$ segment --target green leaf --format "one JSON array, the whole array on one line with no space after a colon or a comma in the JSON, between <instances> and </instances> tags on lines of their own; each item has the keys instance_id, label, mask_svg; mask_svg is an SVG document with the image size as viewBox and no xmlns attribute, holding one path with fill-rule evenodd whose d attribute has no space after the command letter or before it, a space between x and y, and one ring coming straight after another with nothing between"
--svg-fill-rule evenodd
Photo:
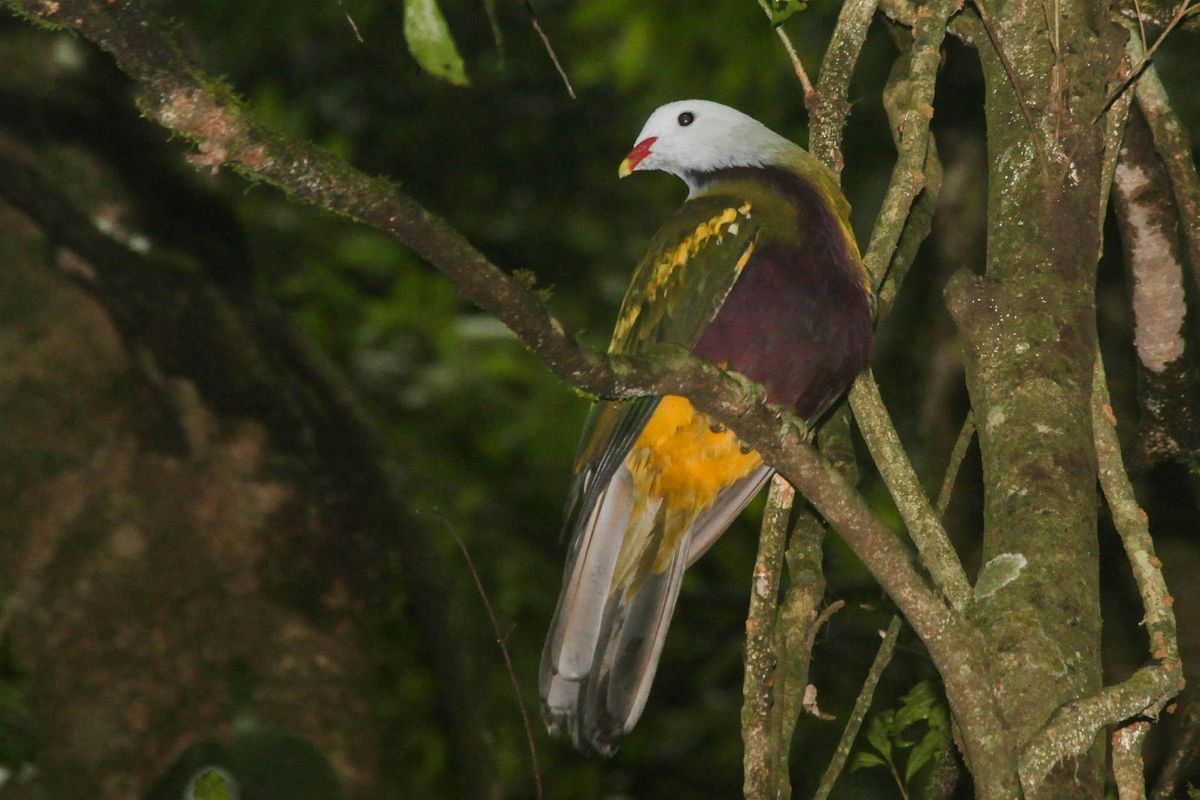
<instances>
[{"instance_id":1,"label":"green leaf","mask_svg":"<svg viewBox=\"0 0 1200 800\"><path fill-rule=\"evenodd\" d=\"M888 730L889 714L874 716L868 726L867 739L870 745L882 756L886 763L891 763L892 745Z\"/></svg>"},{"instance_id":2,"label":"green leaf","mask_svg":"<svg viewBox=\"0 0 1200 800\"><path fill-rule=\"evenodd\" d=\"M943 751L948 744L948 739L943 731L931 729L910 754L905 768L904 781L907 786L912 778L920 769L940 756Z\"/></svg>"},{"instance_id":3,"label":"green leaf","mask_svg":"<svg viewBox=\"0 0 1200 800\"><path fill-rule=\"evenodd\" d=\"M859 751L852 760L850 766L850 773L860 769L876 767L886 767L888 763L875 754L868 751Z\"/></svg>"},{"instance_id":4,"label":"green leaf","mask_svg":"<svg viewBox=\"0 0 1200 800\"><path fill-rule=\"evenodd\" d=\"M444 17L436 0L404 0L404 31L410 52L425 71L436 77L458 86L465 86L469 84L462 58L459 54Z\"/></svg>"},{"instance_id":5,"label":"green leaf","mask_svg":"<svg viewBox=\"0 0 1200 800\"><path fill-rule=\"evenodd\" d=\"M223 770L215 768L206 768L194 780L186 796L191 800L235 800L231 777Z\"/></svg>"},{"instance_id":6,"label":"green leaf","mask_svg":"<svg viewBox=\"0 0 1200 800\"><path fill-rule=\"evenodd\" d=\"M768 0L768 3L771 16L770 20L772 25L777 27L798 12L803 11L809 6L807 0Z\"/></svg>"},{"instance_id":7,"label":"green leaf","mask_svg":"<svg viewBox=\"0 0 1200 800\"><path fill-rule=\"evenodd\" d=\"M918 722L927 721L936 711L940 704L939 699L934 691L930 682L926 680L920 682L901 698L900 707L897 711L895 719L897 730L901 731Z\"/></svg>"}]
</instances>

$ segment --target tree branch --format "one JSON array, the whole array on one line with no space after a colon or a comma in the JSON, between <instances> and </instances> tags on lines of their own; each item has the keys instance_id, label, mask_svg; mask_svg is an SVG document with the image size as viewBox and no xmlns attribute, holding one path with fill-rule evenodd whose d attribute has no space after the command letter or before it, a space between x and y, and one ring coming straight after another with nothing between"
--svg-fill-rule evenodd
<instances>
[{"instance_id":1,"label":"tree branch","mask_svg":"<svg viewBox=\"0 0 1200 800\"><path fill-rule=\"evenodd\" d=\"M972 591L961 564L937 513L932 506L905 453L899 437L888 416L872 374L868 371L856 380L849 399L861 432L915 544L934 582L956 610L964 610L971 601Z\"/></svg>"},{"instance_id":2,"label":"tree branch","mask_svg":"<svg viewBox=\"0 0 1200 800\"><path fill-rule=\"evenodd\" d=\"M1142 720L1133 722L1114 731L1111 737L1112 757L1112 770L1119 794L1119 800L1146 800L1144 768L1142 757L1142 749L1145 737L1150 727L1150 722Z\"/></svg>"},{"instance_id":3,"label":"tree branch","mask_svg":"<svg viewBox=\"0 0 1200 800\"><path fill-rule=\"evenodd\" d=\"M1150 657L1159 662L1166 671L1174 674L1175 689L1167 697L1174 696L1183 686L1173 602L1161 570L1161 562L1155 554L1154 543L1150 534L1148 516L1138 503L1132 484L1124 469L1116 427L1116 419L1111 406L1102 359L1097 355L1093 384L1093 415L1100 485L1111 511L1115 528L1120 536L1142 599L1145 615L1143 622L1150 640Z\"/></svg>"},{"instance_id":4,"label":"tree branch","mask_svg":"<svg viewBox=\"0 0 1200 800\"><path fill-rule=\"evenodd\" d=\"M1176 733L1169 745L1169 752L1157 779L1151 797L1155 800L1171 800L1180 796L1181 785L1186 781L1189 771L1200 755L1200 690L1193 684L1183 694L1180 700L1183 708Z\"/></svg>"},{"instance_id":5,"label":"tree branch","mask_svg":"<svg viewBox=\"0 0 1200 800\"><path fill-rule=\"evenodd\" d=\"M883 208L892 210L879 216L865 260L877 287L885 282L889 290L886 312L920 244L929 231L941 180L941 168L929 129L936 72L946 20L936 23L937 14L953 12L949 2L920 18L914 43L900 42L901 54L890 76L883 96L899 153ZM849 395L861 432L931 577L956 610L963 610L971 600L971 589L959 560L912 467L871 374L860 375Z\"/></svg>"},{"instance_id":6,"label":"tree branch","mask_svg":"<svg viewBox=\"0 0 1200 800\"><path fill-rule=\"evenodd\" d=\"M963 460L975 434L975 427L973 414L968 412L963 422L951 452L943 478L942 486L939 492L935 507L939 518L944 518L953 494L953 490Z\"/></svg>"},{"instance_id":7,"label":"tree branch","mask_svg":"<svg viewBox=\"0 0 1200 800\"><path fill-rule=\"evenodd\" d=\"M844 162L840 144L845 123L850 111L848 96L849 84L876 8L876 0L847 0L842 6L829 46L824 55L816 88L815 102L810 106L810 150L814 156L840 177Z\"/></svg>"},{"instance_id":8,"label":"tree branch","mask_svg":"<svg viewBox=\"0 0 1200 800\"><path fill-rule=\"evenodd\" d=\"M942 43L944 39L947 21L958 8L956 0L935 0L917 17L907 78L909 85L901 119L892 121L893 126L901 133L896 164L863 261L877 288L881 286L900 240L913 203L925 186L925 176L922 168L927 156L930 124L934 112L932 105Z\"/></svg>"},{"instance_id":9,"label":"tree branch","mask_svg":"<svg viewBox=\"0 0 1200 800\"><path fill-rule=\"evenodd\" d=\"M813 105L815 98L815 90L799 55L791 39L782 24L775 26L775 32L788 56L794 72L801 84L803 92L803 100L806 110L811 118L814 110ZM772 13L767 0L759 0L759 4L768 19L772 19Z\"/></svg>"},{"instance_id":10,"label":"tree branch","mask_svg":"<svg viewBox=\"0 0 1200 800\"><path fill-rule=\"evenodd\" d=\"M795 490L777 474L772 479L761 529L758 552L753 572L748 617L746 623L746 643L742 716L742 734L744 745L744 796L749 800L774 800L781 795L781 786L788 783L787 748L775 746L776 727L771 723L777 710L774 700L774 687L779 660L777 653L777 603L790 513Z\"/></svg>"}]
</instances>

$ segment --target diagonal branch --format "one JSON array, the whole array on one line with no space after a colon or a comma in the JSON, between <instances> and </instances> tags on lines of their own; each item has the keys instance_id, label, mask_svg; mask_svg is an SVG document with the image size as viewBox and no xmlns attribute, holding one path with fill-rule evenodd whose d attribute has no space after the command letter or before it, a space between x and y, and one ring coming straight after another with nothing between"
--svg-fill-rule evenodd
<instances>
[{"instance_id":1,"label":"diagonal branch","mask_svg":"<svg viewBox=\"0 0 1200 800\"><path fill-rule=\"evenodd\" d=\"M877 287L887 280L888 306L921 241L928 232L940 182L940 166L929 127L935 83L946 21L955 9L953 3L944 1L918 18L913 43L905 43L885 91L885 101L899 153L885 200L864 260ZM849 398L861 431L931 576L955 609L964 609L971 598L971 589L956 554L913 469L872 377L868 374L857 379Z\"/></svg>"},{"instance_id":2,"label":"diagonal branch","mask_svg":"<svg viewBox=\"0 0 1200 800\"><path fill-rule=\"evenodd\" d=\"M886 633L881 631L883 640L868 673L840 739L833 758L827 767L814 796L815 800L825 800L829 795L836 781L843 769L859 730L873 699L874 692L893 654L901 628L901 618L893 616Z\"/></svg>"},{"instance_id":3,"label":"diagonal branch","mask_svg":"<svg viewBox=\"0 0 1200 800\"><path fill-rule=\"evenodd\" d=\"M849 84L876 8L876 0L848 0L842 6L830 43L822 62L814 99L810 106L810 149L813 155L840 177L844 162L840 145L842 134L850 109L848 97Z\"/></svg>"},{"instance_id":4,"label":"diagonal branch","mask_svg":"<svg viewBox=\"0 0 1200 800\"><path fill-rule=\"evenodd\" d=\"M956 610L964 610L970 603L972 591L960 561L939 518L905 454L902 443L887 413L872 374L868 371L856 380L850 399L859 427L877 465L927 569L938 587Z\"/></svg>"}]
</instances>

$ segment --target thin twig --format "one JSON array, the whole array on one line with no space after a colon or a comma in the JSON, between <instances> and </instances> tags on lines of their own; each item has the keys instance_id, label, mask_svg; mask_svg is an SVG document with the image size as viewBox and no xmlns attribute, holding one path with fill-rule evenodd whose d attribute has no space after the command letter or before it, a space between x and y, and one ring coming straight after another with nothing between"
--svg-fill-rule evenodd
<instances>
[{"instance_id":1,"label":"thin twig","mask_svg":"<svg viewBox=\"0 0 1200 800\"><path fill-rule=\"evenodd\" d=\"M1134 0L1134 6L1138 24L1140 44L1144 52L1148 45L1143 18L1139 0Z\"/></svg>"},{"instance_id":2,"label":"thin twig","mask_svg":"<svg viewBox=\"0 0 1200 800\"><path fill-rule=\"evenodd\" d=\"M782 25L775 26L775 31L783 46L789 58L794 72L801 83L804 94L804 104L811 118L813 111L810 104L815 96L815 90L812 84L795 47L786 31ZM772 16L767 0L759 0L759 4L768 18Z\"/></svg>"},{"instance_id":3,"label":"thin twig","mask_svg":"<svg viewBox=\"0 0 1200 800\"><path fill-rule=\"evenodd\" d=\"M999 33L985 9L982 0L972 0L985 30L1012 87L1019 107L1028 127L1032 141L1039 156L1043 170L1043 175L1049 183L1050 163L1041 132L1034 120L1014 68L1002 45Z\"/></svg>"},{"instance_id":4,"label":"thin twig","mask_svg":"<svg viewBox=\"0 0 1200 800\"><path fill-rule=\"evenodd\" d=\"M1179 10L1129 73L1108 96L1090 124L1095 124L1103 115L1117 98L1121 96L1133 81L1137 79L1150 62L1157 50L1169 34L1182 20L1192 8L1190 0L1183 0Z\"/></svg>"},{"instance_id":5,"label":"thin twig","mask_svg":"<svg viewBox=\"0 0 1200 800\"><path fill-rule=\"evenodd\" d=\"M975 433L973 414L968 411L951 452L935 507L939 518L944 518L952 496L955 483L961 466Z\"/></svg>"},{"instance_id":6,"label":"thin twig","mask_svg":"<svg viewBox=\"0 0 1200 800\"><path fill-rule=\"evenodd\" d=\"M531 0L524 0L524 5L533 28L541 40L545 49L562 80L569 96L573 100L578 98L569 79L548 37L541 26L533 6Z\"/></svg>"},{"instance_id":7,"label":"thin twig","mask_svg":"<svg viewBox=\"0 0 1200 800\"><path fill-rule=\"evenodd\" d=\"M1093 381L1093 423L1100 484L1133 572L1145 612L1143 623L1150 639L1150 657L1160 663L1178 666L1179 654L1176 623L1172 600L1161 570L1161 562L1155 554L1154 543L1149 531L1148 516L1138 503L1132 484L1124 467L1116 427L1116 420L1109 397L1103 362L1097 352Z\"/></svg>"},{"instance_id":8,"label":"thin twig","mask_svg":"<svg viewBox=\"0 0 1200 800\"><path fill-rule=\"evenodd\" d=\"M338 0L338 5L342 10L345 16L347 22L351 28L356 39L359 44L364 44L364 40L355 21L349 12L345 4L345 0Z\"/></svg>"},{"instance_id":9,"label":"thin twig","mask_svg":"<svg viewBox=\"0 0 1200 800\"><path fill-rule=\"evenodd\" d=\"M901 627L901 618L894 615L865 680L833 757L824 774L813 800L826 800L842 770L849 755L859 730L873 699L874 692L883 673L891 659Z\"/></svg>"},{"instance_id":10,"label":"thin twig","mask_svg":"<svg viewBox=\"0 0 1200 800\"><path fill-rule=\"evenodd\" d=\"M815 95L815 90L809 78L797 51L784 28L781 26L776 28L776 34L780 39L791 61L793 69L802 85L806 109L808 108L810 101Z\"/></svg>"},{"instance_id":11,"label":"thin twig","mask_svg":"<svg viewBox=\"0 0 1200 800\"><path fill-rule=\"evenodd\" d=\"M535 783L535 797L539 800L543 797L543 787L533 729L507 645L507 635L502 633L499 622L465 542L461 537L450 520L439 513L430 511L419 512L440 520L445 526L461 550L489 619L509 677L512 690L521 715L531 759L531 766Z\"/></svg>"}]
</instances>

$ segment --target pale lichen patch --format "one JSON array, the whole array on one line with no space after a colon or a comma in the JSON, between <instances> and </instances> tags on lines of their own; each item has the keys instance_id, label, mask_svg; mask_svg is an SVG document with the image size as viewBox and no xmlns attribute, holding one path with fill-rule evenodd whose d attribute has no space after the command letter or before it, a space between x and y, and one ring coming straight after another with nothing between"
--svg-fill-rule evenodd
<instances>
[{"instance_id":1,"label":"pale lichen patch","mask_svg":"<svg viewBox=\"0 0 1200 800\"><path fill-rule=\"evenodd\" d=\"M1135 319L1135 344L1140 361L1149 370L1159 373L1183 354L1184 344L1182 329L1186 308L1181 266L1172 243L1172 233L1147 205L1138 202L1138 194L1150 185L1150 178L1142 168L1121 161L1116 167L1115 184L1118 191L1127 198L1127 227L1131 240L1127 243L1133 280L1132 301Z\"/></svg>"},{"instance_id":2,"label":"pale lichen patch","mask_svg":"<svg viewBox=\"0 0 1200 800\"><path fill-rule=\"evenodd\" d=\"M1027 564L1027 559L1021 554L1003 553L996 556L985 564L981 569L976 582L975 593L976 601L989 597L1018 578Z\"/></svg>"}]
</instances>

